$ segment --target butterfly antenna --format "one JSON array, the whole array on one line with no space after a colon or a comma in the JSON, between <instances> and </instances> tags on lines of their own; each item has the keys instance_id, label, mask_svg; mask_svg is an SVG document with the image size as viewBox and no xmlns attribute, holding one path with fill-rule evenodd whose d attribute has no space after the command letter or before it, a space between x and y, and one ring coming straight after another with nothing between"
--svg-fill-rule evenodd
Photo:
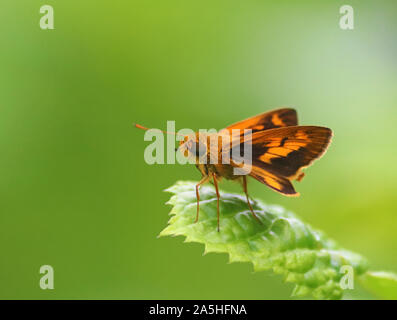
<instances>
[{"instance_id":1,"label":"butterfly antenna","mask_svg":"<svg viewBox=\"0 0 397 320\"><path fill-rule=\"evenodd\" d=\"M147 128L141 125L135 123L133 124L136 128L141 129L147 131L145 130L149 130L149 128Z\"/></svg>"},{"instance_id":2,"label":"butterfly antenna","mask_svg":"<svg viewBox=\"0 0 397 320\"><path fill-rule=\"evenodd\" d=\"M158 129L154 129L152 130L157 130L164 133L173 135L184 136L177 133L171 132L170 132ZM145 130L149 130L149 128L143 126L138 124L134 123L134 126L139 129L147 131Z\"/></svg>"}]
</instances>

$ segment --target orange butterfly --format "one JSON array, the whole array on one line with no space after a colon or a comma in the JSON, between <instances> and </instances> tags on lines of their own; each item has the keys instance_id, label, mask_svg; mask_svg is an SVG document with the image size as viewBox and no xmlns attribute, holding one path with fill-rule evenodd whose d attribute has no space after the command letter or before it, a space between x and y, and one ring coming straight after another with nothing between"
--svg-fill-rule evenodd
<instances>
[{"instance_id":1,"label":"orange butterfly","mask_svg":"<svg viewBox=\"0 0 397 320\"><path fill-rule=\"evenodd\" d=\"M260 222L253 209L248 196L246 175L250 176L280 193L289 196L298 196L291 182L295 180L300 181L304 175L302 169L309 166L314 160L322 156L330 143L332 132L329 128L314 126L298 126L297 115L294 109L284 108L257 115L229 126L217 133L203 134L198 132L184 137L180 144L179 150L187 157L194 158L198 170L202 173L202 178L196 186L197 206L196 223L199 216L199 186L211 180L216 189L217 202L218 232L219 230L219 206L220 196L218 188L218 182L221 178L239 180L242 184L243 190L246 196L248 206L253 216ZM246 143L252 150L249 167L246 174L236 174L234 169L241 168L241 161L236 161L233 156L235 147L239 149ZM244 129L252 130L249 138L243 135ZM226 155L230 158L229 162L222 161ZM230 142L221 138L226 136L230 136ZM213 146L213 139L218 141L217 145ZM139 125L135 126L139 128L147 129ZM209 159L218 159L215 163Z\"/></svg>"}]
</instances>

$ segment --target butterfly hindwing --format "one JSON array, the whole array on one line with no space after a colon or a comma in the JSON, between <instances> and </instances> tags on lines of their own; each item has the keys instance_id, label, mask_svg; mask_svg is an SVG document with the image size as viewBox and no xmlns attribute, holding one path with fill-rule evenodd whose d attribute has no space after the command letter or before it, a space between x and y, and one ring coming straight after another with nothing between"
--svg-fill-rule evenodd
<instances>
[{"instance_id":1,"label":"butterfly hindwing","mask_svg":"<svg viewBox=\"0 0 397 320\"><path fill-rule=\"evenodd\" d=\"M274 190L283 194L290 196L298 196L299 194L295 190L292 184L288 179L284 177L278 176L265 170L258 166L253 166L250 175L257 180L265 184Z\"/></svg>"}]
</instances>

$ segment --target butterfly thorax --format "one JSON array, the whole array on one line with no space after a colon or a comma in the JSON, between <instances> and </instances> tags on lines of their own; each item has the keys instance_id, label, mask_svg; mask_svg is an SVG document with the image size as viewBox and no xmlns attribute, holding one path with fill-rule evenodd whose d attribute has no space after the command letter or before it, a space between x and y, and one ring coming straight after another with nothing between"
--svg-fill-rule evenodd
<instances>
[{"instance_id":1,"label":"butterfly thorax","mask_svg":"<svg viewBox=\"0 0 397 320\"><path fill-rule=\"evenodd\" d=\"M231 137L225 137L224 135L215 133L201 133L203 132L188 136L180 143L180 150L184 156L196 164L197 169L201 172L204 177L215 173L219 178L223 177L227 179L234 179L239 177L233 174L233 167L230 163L230 155Z\"/></svg>"}]
</instances>

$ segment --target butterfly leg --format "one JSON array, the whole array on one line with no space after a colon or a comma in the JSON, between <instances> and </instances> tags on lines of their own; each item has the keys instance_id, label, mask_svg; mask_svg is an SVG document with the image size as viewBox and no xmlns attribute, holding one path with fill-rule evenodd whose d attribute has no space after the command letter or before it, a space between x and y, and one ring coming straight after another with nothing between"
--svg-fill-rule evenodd
<instances>
[{"instance_id":1,"label":"butterfly leg","mask_svg":"<svg viewBox=\"0 0 397 320\"><path fill-rule=\"evenodd\" d=\"M218 184L217 180L216 175L215 173L212 173L213 177L214 184L216 192L217 198L217 230L219 233L220 229L219 225L220 223L220 213L219 208L220 196L218 188Z\"/></svg>"},{"instance_id":2,"label":"butterfly leg","mask_svg":"<svg viewBox=\"0 0 397 320\"><path fill-rule=\"evenodd\" d=\"M195 224L198 220L199 216L199 203L200 199L199 192L199 186L203 184L209 180L211 178L208 176L203 176L201 180L200 180L196 186L196 190L197 206L197 211L196 215Z\"/></svg>"},{"instance_id":3,"label":"butterfly leg","mask_svg":"<svg viewBox=\"0 0 397 320\"><path fill-rule=\"evenodd\" d=\"M250 203L247 188L247 180L245 175L242 176L243 182L243 189L246 196L248 206L253 216L258 222L262 224L262 223L256 214L255 214L253 209Z\"/></svg>"}]
</instances>

